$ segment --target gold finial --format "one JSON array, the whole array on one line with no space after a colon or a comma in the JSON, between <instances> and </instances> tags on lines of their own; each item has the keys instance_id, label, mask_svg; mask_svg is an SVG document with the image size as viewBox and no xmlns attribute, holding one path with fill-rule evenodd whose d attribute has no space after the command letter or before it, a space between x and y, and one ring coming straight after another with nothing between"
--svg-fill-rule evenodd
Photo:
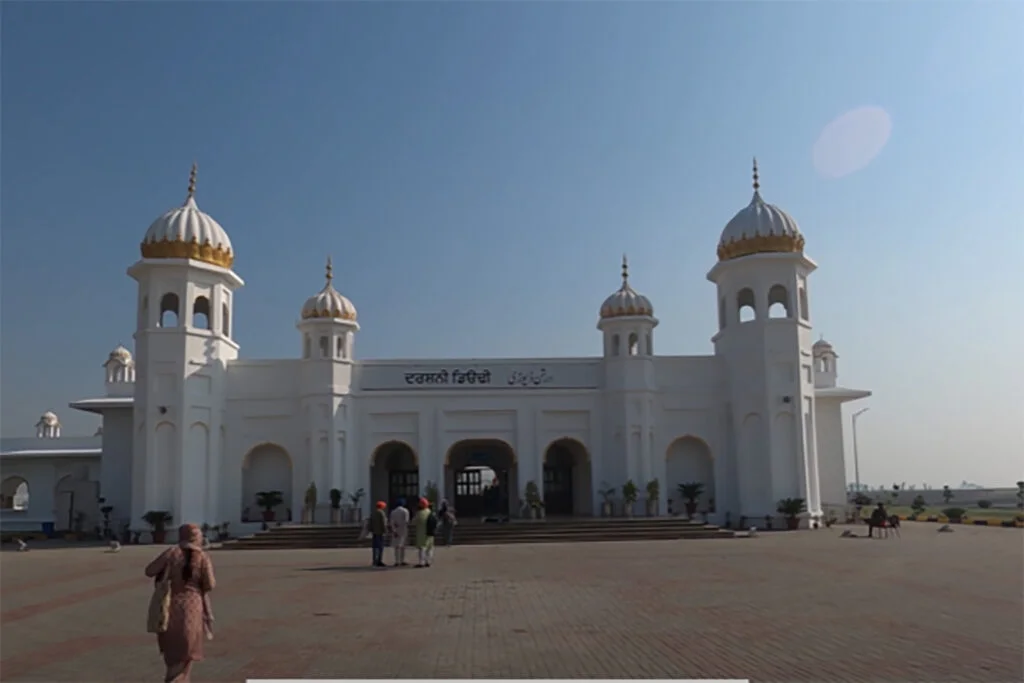
<instances>
[{"instance_id":1,"label":"gold finial","mask_svg":"<svg viewBox=\"0 0 1024 683\"><path fill-rule=\"evenodd\" d=\"M628 284L628 260L626 255L624 252L622 260L622 276L624 285Z\"/></svg>"},{"instance_id":2,"label":"gold finial","mask_svg":"<svg viewBox=\"0 0 1024 683\"><path fill-rule=\"evenodd\" d=\"M758 166L756 156L753 159L753 189L758 193L760 185L759 182L759 177Z\"/></svg>"},{"instance_id":3,"label":"gold finial","mask_svg":"<svg viewBox=\"0 0 1024 683\"><path fill-rule=\"evenodd\" d=\"M194 161L191 168L188 190L188 198L193 198L195 193L196 186L197 170L197 165Z\"/></svg>"},{"instance_id":4,"label":"gold finial","mask_svg":"<svg viewBox=\"0 0 1024 683\"><path fill-rule=\"evenodd\" d=\"M326 281L329 285L333 279L333 271L332 260L331 256L328 255L326 265Z\"/></svg>"}]
</instances>

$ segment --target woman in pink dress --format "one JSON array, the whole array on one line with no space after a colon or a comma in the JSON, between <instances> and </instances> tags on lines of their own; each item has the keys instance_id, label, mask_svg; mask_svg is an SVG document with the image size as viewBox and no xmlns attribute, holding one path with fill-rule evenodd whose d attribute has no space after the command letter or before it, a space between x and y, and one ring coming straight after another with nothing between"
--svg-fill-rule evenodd
<instances>
[{"instance_id":1,"label":"woman in pink dress","mask_svg":"<svg viewBox=\"0 0 1024 683\"><path fill-rule=\"evenodd\" d=\"M168 625L165 632L158 634L158 645L166 666L165 683L185 683L189 681L193 662L202 661L204 641L212 618L207 595L216 585L211 559L202 548L203 536L200 528L192 524L184 524L179 529L179 544L164 551L145 568L146 577L156 578L168 572L171 594Z\"/></svg>"}]
</instances>

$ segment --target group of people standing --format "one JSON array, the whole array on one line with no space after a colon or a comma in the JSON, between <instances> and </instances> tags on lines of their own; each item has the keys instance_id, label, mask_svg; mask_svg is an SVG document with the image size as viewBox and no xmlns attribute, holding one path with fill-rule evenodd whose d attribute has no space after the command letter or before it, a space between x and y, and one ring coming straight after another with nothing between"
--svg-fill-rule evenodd
<instances>
[{"instance_id":1,"label":"group of people standing","mask_svg":"<svg viewBox=\"0 0 1024 683\"><path fill-rule=\"evenodd\" d=\"M404 499L399 499L389 515L385 501L378 501L366 524L366 533L371 537L372 559L372 567L386 567L384 560L385 537L390 536L394 557L393 567L408 566L405 555L411 524L414 534L414 544L418 551L418 562L416 568L431 567L433 560L435 540L439 530L443 533L447 546L451 543L452 533L455 522L454 511L446 501L442 501L438 512L433 510L430 501L421 497L418 502L418 509L415 515L411 515Z\"/></svg>"}]
</instances>

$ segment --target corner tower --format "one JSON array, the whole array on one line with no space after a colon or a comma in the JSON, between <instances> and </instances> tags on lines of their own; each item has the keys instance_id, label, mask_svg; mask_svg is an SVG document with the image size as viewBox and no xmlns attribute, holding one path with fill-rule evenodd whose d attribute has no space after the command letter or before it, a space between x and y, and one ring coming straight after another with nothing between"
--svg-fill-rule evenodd
<instances>
[{"instance_id":1,"label":"corner tower","mask_svg":"<svg viewBox=\"0 0 1024 683\"><path fill-rule=\"evenodd\" d=\"M244 283L233 271L234 253L227 233L213 218L199 210L195 198L197 168L193 164L185 203L155 219L147 231L140 248L142 258L127 271L138 284L132 485L132 523L136 526L147 511L171 512L174 522L219 523L217 491L225 431L226 365L238 357L239 345L232 339L233 295Z\"/></svg>"},{"instance_id":2,"label":"corner tower","mask_svg":"<svg viewBox=\"0 0 1024 683\"><path fill-rule=\"evenodd\" d=\"M642 492L648 481L658 476L654 455L654 400L657 387L654 366L654 330L658 323L650 300L632 288L629 281L628 262L624 254L622 262L622 285L602 303L597 327L603 334L605 381L605 443L609 444L603 466L599 481L605 481L618 489L631 478Z\"/></svg>"},{"instance_id":3,"label":"corner tower","mask_svg":"<svg viewBox=\"0 0 1024 683\"><path fill-rule=\"evenodd\" d=\"M351 435L352 404L351 392L355 335L359 328L356 309L352 302L335 289L332 260L327 258L324 288L306 301L301 310L301 319L297 325L302 341L301 429L305 436L306 477L298 479L304 491L309 482L315 482L322 501L331 488L353 491L358 488L356 471L348 469L351 458L347 457Z\"/></svg>"},{"instance_id":4,"label":"corner tower","mask_svg":"<svg viewBox=\"0 0 1024 683\"><path fill-rule=\"evenodd\" d=\"M808 296L808 277L817 267L803 252L805 240L793 218L783 210L762 200L756 159L753 171L753 196L749 204L732 218L723 230L718 247L718 261L706 277L716 285L719 329L713 340L716 355L722 359L727 372L729 429L735 455L736 497L727 503L735 514L751 518L775 517L777 501L784 498L804 498L811 516L820 514L819 477L815 441L814 376Z\"/></svg>"}]
</instances>

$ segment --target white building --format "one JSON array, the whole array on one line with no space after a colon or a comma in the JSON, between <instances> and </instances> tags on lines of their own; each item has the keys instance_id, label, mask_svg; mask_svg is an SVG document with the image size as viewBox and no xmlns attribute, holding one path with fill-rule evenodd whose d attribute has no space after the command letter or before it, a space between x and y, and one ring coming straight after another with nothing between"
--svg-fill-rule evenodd
<instances>
[{"instance_id":1,"label":"white building","mask_svg":"<svg viewBox=\"0 0 1024 683\"><path fill-rule=\"evenodd\" d=\"M147 510L171 511L175 521L243 524L260 519L256 492L278 489L284 496L275 519L298 519L307 485L317 483L321 508L328 506L328 490L367 491L359 505L366 510L374 500L417 497L431 481L464 512L477 507L480 466L495 471L501 505L515 514L528 481L541 489L549 515L598 513L602 490L636 482L643 507L647 482L658 479L660 512L683 507L676 486L698 480L706 489L699 507L717 520L775 516L777 500L804 497L810 516L846 502L842 404L871 394L837 387L836 353L826 341L812 342L809 276L818 267L804 252L804 238L791 216L761 198L755 164L753 199L725 225L708 279L715 285L719 327L713 337L713 356L655 356L656 319L651 301L632 288L624 258L621 285L600 305L597 326L604 343L601 357L522 359L358 360L355 349L359 328L355 306L333 286L329 259L324 287L299 308L295 359L241 359L232 332L234 295L244 284L232 268L235 252L225 230L196 205L194 167L186 202L158 218L143 236L140 260L127 270L139 289L134 355L118 346L105 363L106 396L73 402L72 408L102 414L102 433L86 441L61 438L56 417L42 419L36 438L2 443L5 528L72 518L63 492L74 490L74 506L95 526L99 507L85 499L102 495L115 518L140 528ZM30 493L29 504L13 504L14 494L23 483Z\"/></svg>"}]
</instances>

